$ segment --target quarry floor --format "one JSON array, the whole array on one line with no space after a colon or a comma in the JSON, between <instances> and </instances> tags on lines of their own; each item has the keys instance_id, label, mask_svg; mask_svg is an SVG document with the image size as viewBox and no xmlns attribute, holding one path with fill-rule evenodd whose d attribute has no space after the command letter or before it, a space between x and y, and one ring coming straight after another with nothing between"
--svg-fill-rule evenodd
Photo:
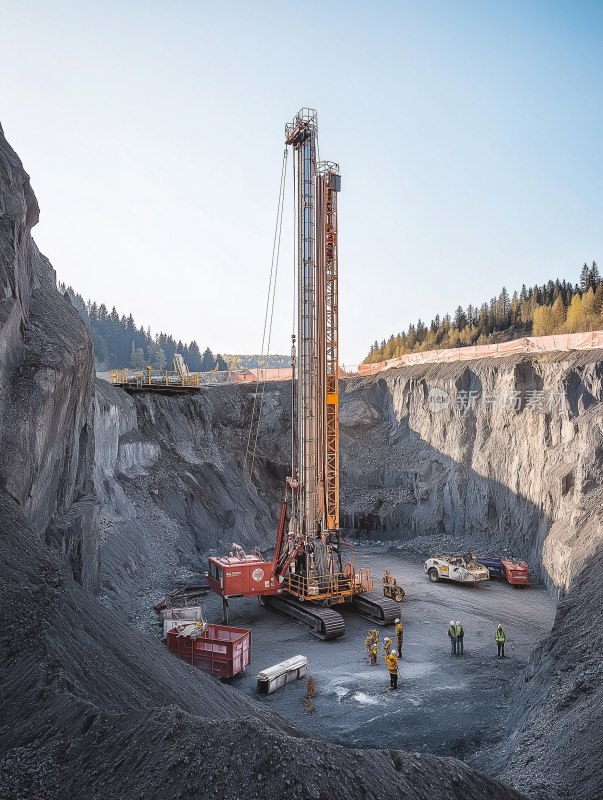
<instances>
[{"instance_id":1,"label":"quarry floor","mask_svg":"<svg viewBox=\"0 0 603 800\"><path fill-rule=\"evenodd\" d=\"M357 565L373 567L373 574L380 577L388 567L407 592L400 609L405 631L398 692L389 689L389 677L381 656L381 643L385 635L393 636L390 628L381 628L380 653L377 666L369 666L363 642L371 623L350 610L343 610L347 631L343 638L329 642L320 641L285 618L260 607L255 599L230 601L231 625L252 628L252 663L245 675L232 680L232 686L262 703L313 736L350 746L394 748L469 759L481 749L487 749L504 736L503 726L512 700L513 687L536 644L551 631L556 604L543 587L516 588L498 579L476 586L441 582L433 585L424 574L422 562L387 553L383 548L365 547L357 549ZM303 679L262 697L256 694L256 675L260 670L299 653L309 658L309 674L317 680L317 692L310 713L303 707L307 681ZM449 620L460 620L465 630L464 656L452 657L447 632ZM221 600L210 593L203 603L209 622L221 622ZM506 659L497 659L493 632L500 621L507 632Z\"/></svg>"}]
</instances>

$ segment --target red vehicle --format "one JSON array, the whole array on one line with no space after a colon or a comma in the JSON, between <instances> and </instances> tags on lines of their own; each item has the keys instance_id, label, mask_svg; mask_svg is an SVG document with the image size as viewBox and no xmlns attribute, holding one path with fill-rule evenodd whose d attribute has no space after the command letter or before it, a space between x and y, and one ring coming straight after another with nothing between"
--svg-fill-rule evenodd
<instances>
[{"instance_id":1,"label":"red vehicle","mask_svg":"<svg viewBox=\"0 0 603 800\"><path fill-rule=\"evenodd\" d=\"M528 565L523 561L515 561L511 559L502 559L502 569L507 581L511 584L518 586L524 586L528 584L529 578Z\"/></svg>"}]
</instances>

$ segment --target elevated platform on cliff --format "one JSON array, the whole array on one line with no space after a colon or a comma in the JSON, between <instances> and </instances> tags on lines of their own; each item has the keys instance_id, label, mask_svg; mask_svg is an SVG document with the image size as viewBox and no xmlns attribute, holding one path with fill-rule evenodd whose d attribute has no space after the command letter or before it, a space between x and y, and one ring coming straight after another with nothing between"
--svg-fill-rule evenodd
<instances>
[{"instance_id":1,"label":"elevated platform on cliff","mask_svg":"<svg viewBox=\"0 0 603 800\"><path fill-rule=\"evenodd\" d=\"M199 379L199 373L184 373L172 371L162 371L149 369L143 370L126 370L122 369L112 371L105 376L109 382L129 392L155 392L167 394L177 394L197 392L206 382Z\"/></svg>"}]
</instances>

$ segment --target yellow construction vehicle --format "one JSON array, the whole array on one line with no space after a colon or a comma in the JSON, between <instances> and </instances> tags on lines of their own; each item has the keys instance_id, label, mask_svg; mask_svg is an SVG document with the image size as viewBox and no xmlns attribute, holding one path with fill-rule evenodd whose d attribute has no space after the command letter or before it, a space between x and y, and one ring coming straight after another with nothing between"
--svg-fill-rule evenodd
<instances>
[{"instance_id":1,"label":"yellow construction vehicle","mask_svg":"<svg viewBox=\"0 0 603 800\"><path fill-rule=\"evenodd\" d=\"M396 578L387 570L386 570L383 577L383 592L384 596L399 603L403 600L405 593L401 586L398 583Z\"/></svg>"}]
</instances>

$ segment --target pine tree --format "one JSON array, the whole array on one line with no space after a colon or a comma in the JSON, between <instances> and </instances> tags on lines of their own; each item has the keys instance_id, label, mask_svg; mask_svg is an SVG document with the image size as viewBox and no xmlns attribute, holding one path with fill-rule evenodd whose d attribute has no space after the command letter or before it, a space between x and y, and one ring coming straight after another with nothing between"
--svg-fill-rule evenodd
<instances>
[{"instance_id":1,"label":"pine tree","mask_svg":"<svg viewBox=\"0 0 603 800\"><path fill-rule=\"evenodd\" d=\"M392 333L389 339L383 352L383 358L386 360L392 359L394 354L395 348L395 339Z\"/></svg>"},{"instance_id":2,"label":"pine tree","mask_svg":"<svg viewBox=\"0 0 603 800\"><path fill-rule=\"evenodd\" d=\"M551 308L552 333L560 333L563 331L566 320L566 310L563 301L562 296L559 294L556 299Z\"/></svg>"},{"instance_id":3,"label":"pine tree","mask_svg":"<svg viewBox=\"0 0 603 800\"><path fill-rule=\"evenodd\" d=\"M213 370L215 365L216 361L212 352L208 346L204 352L202 357L201 364L201 372L209 372Z\"/></svg>"},{"instance_id":4,"label":"pine tree","mask_svg":"<svg viewBox=\"0 0 603 800\"><path fill-rule=\"evenodd\" d=\"M132 343L131 353L130 360L130 364L132 368L137 369L141 369L146 366L145 361L145 357L143 349L140 347L136 348L133 341Z\"/></svg>"},{"instance_id":5,"label":"pine tree","mask_svg":"<svg viewBox=\"0 0 603 800\"><path fill-rule=\"evenodd\" d=\"M167 360L164 352L162 346L157 346L155 352L155 357L154 366L159 370L165 370L167 366Z\"/></svg>"},{"instance_id":6,"label":"pine tree","mask_svg":"<svg viewBox=\"0 0 603 800\"><path fill-rule=\"evenodd\" d=\"M510 303L509 296L507 289L503 287L496 303L496 312L497 324L502 328L507 328Z\"/></svg>"},{"instance_id":7,"label":"pine tree","mask_svg":"<svg viewBox=\"0 0 603 800\"><path fill-rule=\"evenodd\" d=\"M582 326L582 300L579 294L577 292L573 297L569 308L567 314L566 328L567 332L571 333L580 331Z\"/></svg>"},{"instance_id":8,"label":"pine tree","mask_svg":"<svg viewBox=\"0 0 603 800\"><path fill-rule=\"evenodd\" d=\"M553 333L552 315L550 306L539 306L534 310L533 329L533 336L545 336Z\"/></svg>"},{"instance_id":9,"label":"pine tree","mask_svg":"<svg viewBox=\"0 0 603 800\"><path fill-rule=\"evenodd\" d=\"M408 334L407 332L406 340L407 352L412 352L416 344L416 336L414 326L411 324L408 329Z\"/></svg>"},{"instance_id":10,"label":"pine tree","mask_svg":"<svg viewBox=\"0 0 603 800\"><path fill-rule=\"evenodd\" d=\"M594 260L591 267L589 271L589 285L595 292L598 287L601 281L597 264Z\"/></svg>"},{"instance_id":11,"label":"pine tree","mask_svg":"<svg viewBox=\"0 0 603 800\"><path fill-rule=\"evenodd\" d=\"M591 286L582 296L582 319L581 330L586 331L594 329L598 326L598 320L597 319L595 294Z\"/></svg>"},{"instance_id":12,"label":"pine tree","mask_svg":"<svg viewBox=\"0 0 603 800\"><path fill-rule=\"evenodd\" d=\"M460 305L456 309L454 315L453 327L459 331L465 327L467 323L467 318L463 309Z\"/></svg>"}]
</instances>

